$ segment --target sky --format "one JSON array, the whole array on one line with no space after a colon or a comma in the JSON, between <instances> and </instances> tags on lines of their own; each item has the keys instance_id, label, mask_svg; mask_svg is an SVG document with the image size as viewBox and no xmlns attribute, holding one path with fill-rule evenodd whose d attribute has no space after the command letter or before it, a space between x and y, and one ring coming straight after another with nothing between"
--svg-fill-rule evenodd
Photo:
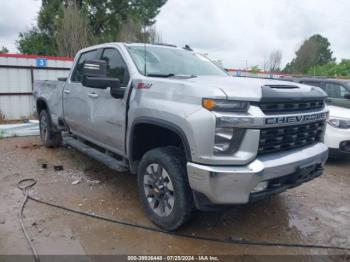
<instances>
[{"instance_id":1,"label":"sky","mask_svg":"<svg viewBox=\"0 0 350 262\"><path fill-rule=\"evenodd\" d=\"M162 8L157 20L156 27L164 42L183 46L187 44L197 51L204 53L208 53L210 58L222 60L225 67L232 68L244 68L248 66L258 65L261 67L272 51L279 50L283 53L283 66L294 57L295 52L305 39L314 34L321 34L329 39L335 58L350 58L350 1L346 0L168 0L167 4ZM0 47L3 45L9 48L11 52L17 52L15 45L19 32L24 31L34 24L41 2L40 0L11 0L0 3Z\"/></svg>"},{"instance_id":2,"label":"sky","mask_svg":"<svg viewBox=\"0 0 350 262\"><path fill-rule=\"evenodd\" d=\"M17 49L15 43L18 38L19 33L30 29L31 25L35 24L36 17L41 5L41 0L1 0L0 7L0 48L3 46L7 47L11 53L16 53Z\"/></svg>"}]
</instances>

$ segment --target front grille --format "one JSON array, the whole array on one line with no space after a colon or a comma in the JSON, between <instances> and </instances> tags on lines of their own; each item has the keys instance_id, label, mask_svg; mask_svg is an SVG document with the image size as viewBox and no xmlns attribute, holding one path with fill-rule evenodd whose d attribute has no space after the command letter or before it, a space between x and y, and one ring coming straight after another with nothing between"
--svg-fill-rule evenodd
<instances>
[{"instance_id":1,"label":"front grille","mask_svg":"<svg viewBox=\"0 0 350 262\"><path fill-rule=\"evenodd\" d=\"M289 150L314 144L322 141L323 134L325 126L325 122L323 121L318 122L296 126L292 126L272 128L261 129L259 148L258 153L259 155Z\"/></svg>"},{"instance_id":2,"label":"front grille","mask_svg":"<svg viewBox=\"0 0 350 262\"><path fill-rule=\"evenodd\" d=\"M259 105L262 111L266 114L283 113L288 112L309 111L313 110L322 109L325 105L325 101L323 100L312 100L314 101L310 101L288 102L263 102Z\"/></svg>"}]
</instances>

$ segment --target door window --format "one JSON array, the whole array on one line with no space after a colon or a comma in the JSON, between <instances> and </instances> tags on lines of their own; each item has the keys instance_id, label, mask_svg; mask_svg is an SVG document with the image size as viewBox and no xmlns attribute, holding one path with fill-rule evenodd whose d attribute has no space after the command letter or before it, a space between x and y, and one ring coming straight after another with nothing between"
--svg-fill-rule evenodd
<instances>
[{"instance_id":1,"label":"door window","mask_svg":"<svg viewBox=\"0 0 350 262\"><path fill-rule=\"evenodd\" d=\"M98 50L93 50L81 54L81 55L77 63L72 76L71 81L73 82L77 82L81 83L83 78L83 69L85 61L89 60L93 60L96 59L97 54Z\"/></svg>"},{"instance_id":2,"label":"door window","mask_svg":"<svg viewBox=\"0 0 350 262\"><path fill-rule=\"evenodd\" d=\"M341 85L336 83L326 83L325 90L329 97L334 98L344 98L344 97L347 92L347 91L344 86Z\"/></svg>"},{"instance_id":3,"label":"door window","mask_svg":"<svg viewBox=\"0 0 350 262\"><path fill-rule=\"evenodd\" d=\"M107 63L107 77L116 78L117 78L121 81L121 85L126 87L128 83L130 78L126 63L125 63L118 50L111 48L109 48L104 50L102 56L102 60L105 60Z\"/></svg>"}]
</instances>

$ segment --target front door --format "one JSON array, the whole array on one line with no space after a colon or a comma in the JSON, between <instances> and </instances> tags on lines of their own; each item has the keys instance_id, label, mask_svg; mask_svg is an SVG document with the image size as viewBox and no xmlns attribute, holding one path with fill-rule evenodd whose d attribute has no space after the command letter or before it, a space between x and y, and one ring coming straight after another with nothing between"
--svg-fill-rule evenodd
<instances>
[{"instance_id":1,"label":"front door","mask_svg":"<svg viewBox=\"0 0 350 262\"><path fill-rule=\"evenodd\" d=\"M70 128L71 132L76 134L87 139L89 138L89 109L87 92L87 88L82 85L83 73L83 68L85 60L90 60L95 59L98 54L98 50L93 50L81 54L77 62L72 75L70 79L64 87L63 94L63 98L64 118L66 122Z\"/></svg>"},{"instance_id":2,"label":"front door","mask_svg":"<svg viewBox=\"0 0 350 262\"><path fill-rule=\"evenodd\" d=\"M123 98L117 99L111 96L110 92L110 88L104 89L87 88L87 93L89 112L89 124L91 128L89 130L89 136L93 138L94 142L123 156L125 152L124 148L125 130L126 102L126 93ZM130 78L127 66L117 48L105 48L102 53L100 59L107 61L107 77L116 78L120 79L122 88L128 89Z\"/></svg>"}]
</instances>

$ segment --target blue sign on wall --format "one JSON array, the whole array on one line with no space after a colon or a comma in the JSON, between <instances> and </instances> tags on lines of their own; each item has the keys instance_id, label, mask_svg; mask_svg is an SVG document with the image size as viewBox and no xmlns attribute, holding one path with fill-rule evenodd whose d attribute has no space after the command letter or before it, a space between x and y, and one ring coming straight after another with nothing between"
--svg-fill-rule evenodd
<instances>
[{"instance_id":1,"label":"blue sign on wall","mask_svg":"<svg viewBox=\"0 0 350 262\"><path fill-rule=\"evenodd\" d=\"M47 67L47 59L45 58L37 58L36 61L36 66L39 67Z\"/></svg>"}]
</instances>

